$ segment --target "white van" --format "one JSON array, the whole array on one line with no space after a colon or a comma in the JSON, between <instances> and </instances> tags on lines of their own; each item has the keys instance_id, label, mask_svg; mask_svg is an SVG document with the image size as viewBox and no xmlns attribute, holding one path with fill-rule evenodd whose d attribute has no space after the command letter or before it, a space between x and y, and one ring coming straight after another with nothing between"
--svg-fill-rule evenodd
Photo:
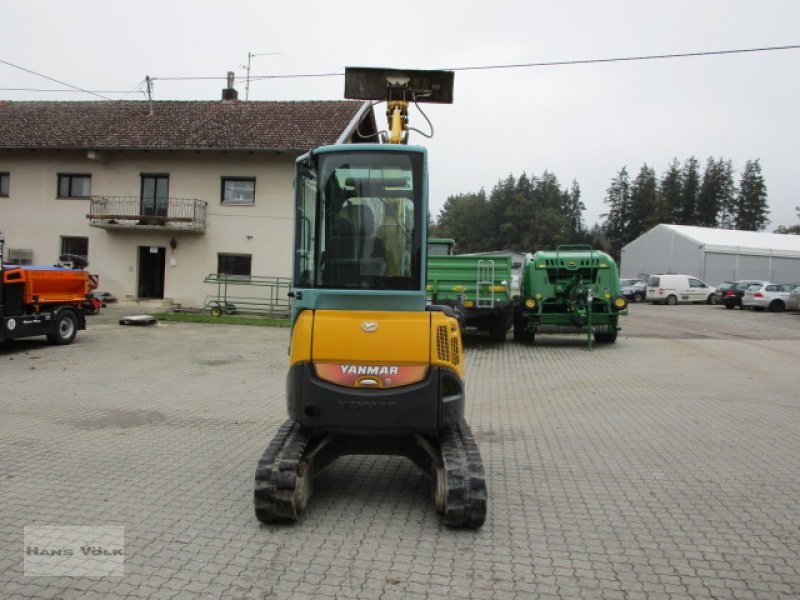
<instances>
[{"instance_id":1,"label":"white van","mask_svg":"<svg viewBox=\"0 0 800 600\"><path fill-rule=\"evenodd\" d=\"M684 303L701 302L712 303L715 288L692 276L679 274L659 274L650 276L647 281L646 301L656 304L662 303L669 305L674 305L678 303Z\"/></svg>"}]
</instances>

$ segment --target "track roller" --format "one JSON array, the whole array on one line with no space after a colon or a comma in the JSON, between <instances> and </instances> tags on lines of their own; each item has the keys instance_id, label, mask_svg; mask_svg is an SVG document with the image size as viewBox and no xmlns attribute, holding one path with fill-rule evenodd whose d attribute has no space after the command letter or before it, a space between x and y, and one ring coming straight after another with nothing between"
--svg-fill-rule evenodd
<instances>
[{"instance_id":1,"label":"track roller","mask_svg":"<svg viewBox=\"0 0 800 600\"><path fill-rule=\"evenodd\" d=\"M263 523L296 522L305 509L313 491L313 478L340 456L356 454L386 454L406 456L432 480L432 494L437 512L443 515L444 523L450 527L478 528L484 524L486 513L487 494L484 469L475 440L467 423L462 419L459 424L442 430L438 436L421 436L381 437L314 435L292 420L288 420L281 426L259 461L255 476L254 505L256 517Z\"/></svg>"}]
</instances>

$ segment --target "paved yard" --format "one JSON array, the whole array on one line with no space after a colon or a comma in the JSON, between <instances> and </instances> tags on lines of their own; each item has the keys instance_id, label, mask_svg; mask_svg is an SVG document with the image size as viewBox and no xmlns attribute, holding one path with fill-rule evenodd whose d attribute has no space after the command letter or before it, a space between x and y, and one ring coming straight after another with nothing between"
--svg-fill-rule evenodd
<instances>
[{"instance_id":1,"label":"paved yard","mask_svg":"<svg viewBox=\"0 0 800 600\"><path fill-rule=\"evenodd\" d=\"M288 330L180 324L140 327L118 327L114 314L94 319L72 347L51 347L40 341L20 341L0 347L0 591L3 598L422 598L798 598L800 584L800 315L743 313L712 307L635 305L616 345L588 352L576 338L542 337L538 346L493 346L474 336L467 337L468 419L477 436L486 465L490 504L486 525L477 532L449 530L440 524L428 496L429 483L401 458L379 457L344 458L320 477L308 514L295 526L262 526L254 519L251 500L253 468L272 434L285 417L284 384ZM24 525L125 526L125 577L31 577L23 575Z\"/></svg>"}]
</instances>

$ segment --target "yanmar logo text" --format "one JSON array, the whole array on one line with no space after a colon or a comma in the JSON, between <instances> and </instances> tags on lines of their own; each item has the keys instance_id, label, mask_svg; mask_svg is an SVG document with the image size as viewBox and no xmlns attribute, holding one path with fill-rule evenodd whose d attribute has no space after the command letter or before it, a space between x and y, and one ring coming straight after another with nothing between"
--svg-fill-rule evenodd
<instances>
[{"instance_id":1,"label":"yanmar logo text","mask_svg":"<svg viewBox=\"0 0 800 600\"><path fill-rule=\"evenodd\" d=\"M397 366L358 365L350 365L343 364L338 366L340 366L342 375L372 375L377 376L398 375L401 369Z\"/></svg>"},{"instance_id":2,"label":"yanmar logo text","mask_svg":"<svg viewBox=\"0 0 800 600\"><path fill-rule=\"evenodd\" d=\"M427 372L427 365L383 365L339 363L316 363L314 367L317 375L320 379L339 385L351 387L371 387L385 388L402 386L418 382L424 379Z\"/></svg>"}]
</instances>

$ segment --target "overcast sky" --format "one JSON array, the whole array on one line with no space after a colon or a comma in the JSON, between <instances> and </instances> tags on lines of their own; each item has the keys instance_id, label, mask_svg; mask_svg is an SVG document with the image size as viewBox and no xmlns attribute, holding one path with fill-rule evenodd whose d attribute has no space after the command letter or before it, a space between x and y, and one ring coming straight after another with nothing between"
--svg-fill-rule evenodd
<instances>
[{"instance_id":1,"label":"overcast sky","mask_svg":"<svg viewBox=\"0 0 800 600\"><path fill-rule=\"evenodd\" d=\"M87 90L136 91L145 77L221 77L234 70L242 100L247 54L280 53L252 58L252 75L341 73L346 65L436 69L727 50L800 44L800 0L713 0L435 1L376 2L334 1L74 0L69 1L3 0L0 59ZM588 225L599 219L608 182L625 165L633 178L646 161L660 177L674 156L682 161L693 154L703 164L709 155L732 160L738 177L747 159L760 158L769 193L771 229L799 223L794 207L800 204L800 76L800 49L770 52L651 61L456 72L454 105L428 107L437 135L429 141L413 133L412 142L428 145L431 165L431 205L434 216L448 195L492 189L500 178L552 171L566 188L575 179L581 186ZM250 100L341 99L343 77L253 80ZM224 81L154 81L154 99L218 100ZM58 89L63 86L0 63L0 88ZM0 100L98 99L90 94L0 90ZM411 125L425 130L425 120L412 110ZM124 98L143 99L138 91ZM123 94L102 93L117 100Z\"/></svg>"}]
</instances>

